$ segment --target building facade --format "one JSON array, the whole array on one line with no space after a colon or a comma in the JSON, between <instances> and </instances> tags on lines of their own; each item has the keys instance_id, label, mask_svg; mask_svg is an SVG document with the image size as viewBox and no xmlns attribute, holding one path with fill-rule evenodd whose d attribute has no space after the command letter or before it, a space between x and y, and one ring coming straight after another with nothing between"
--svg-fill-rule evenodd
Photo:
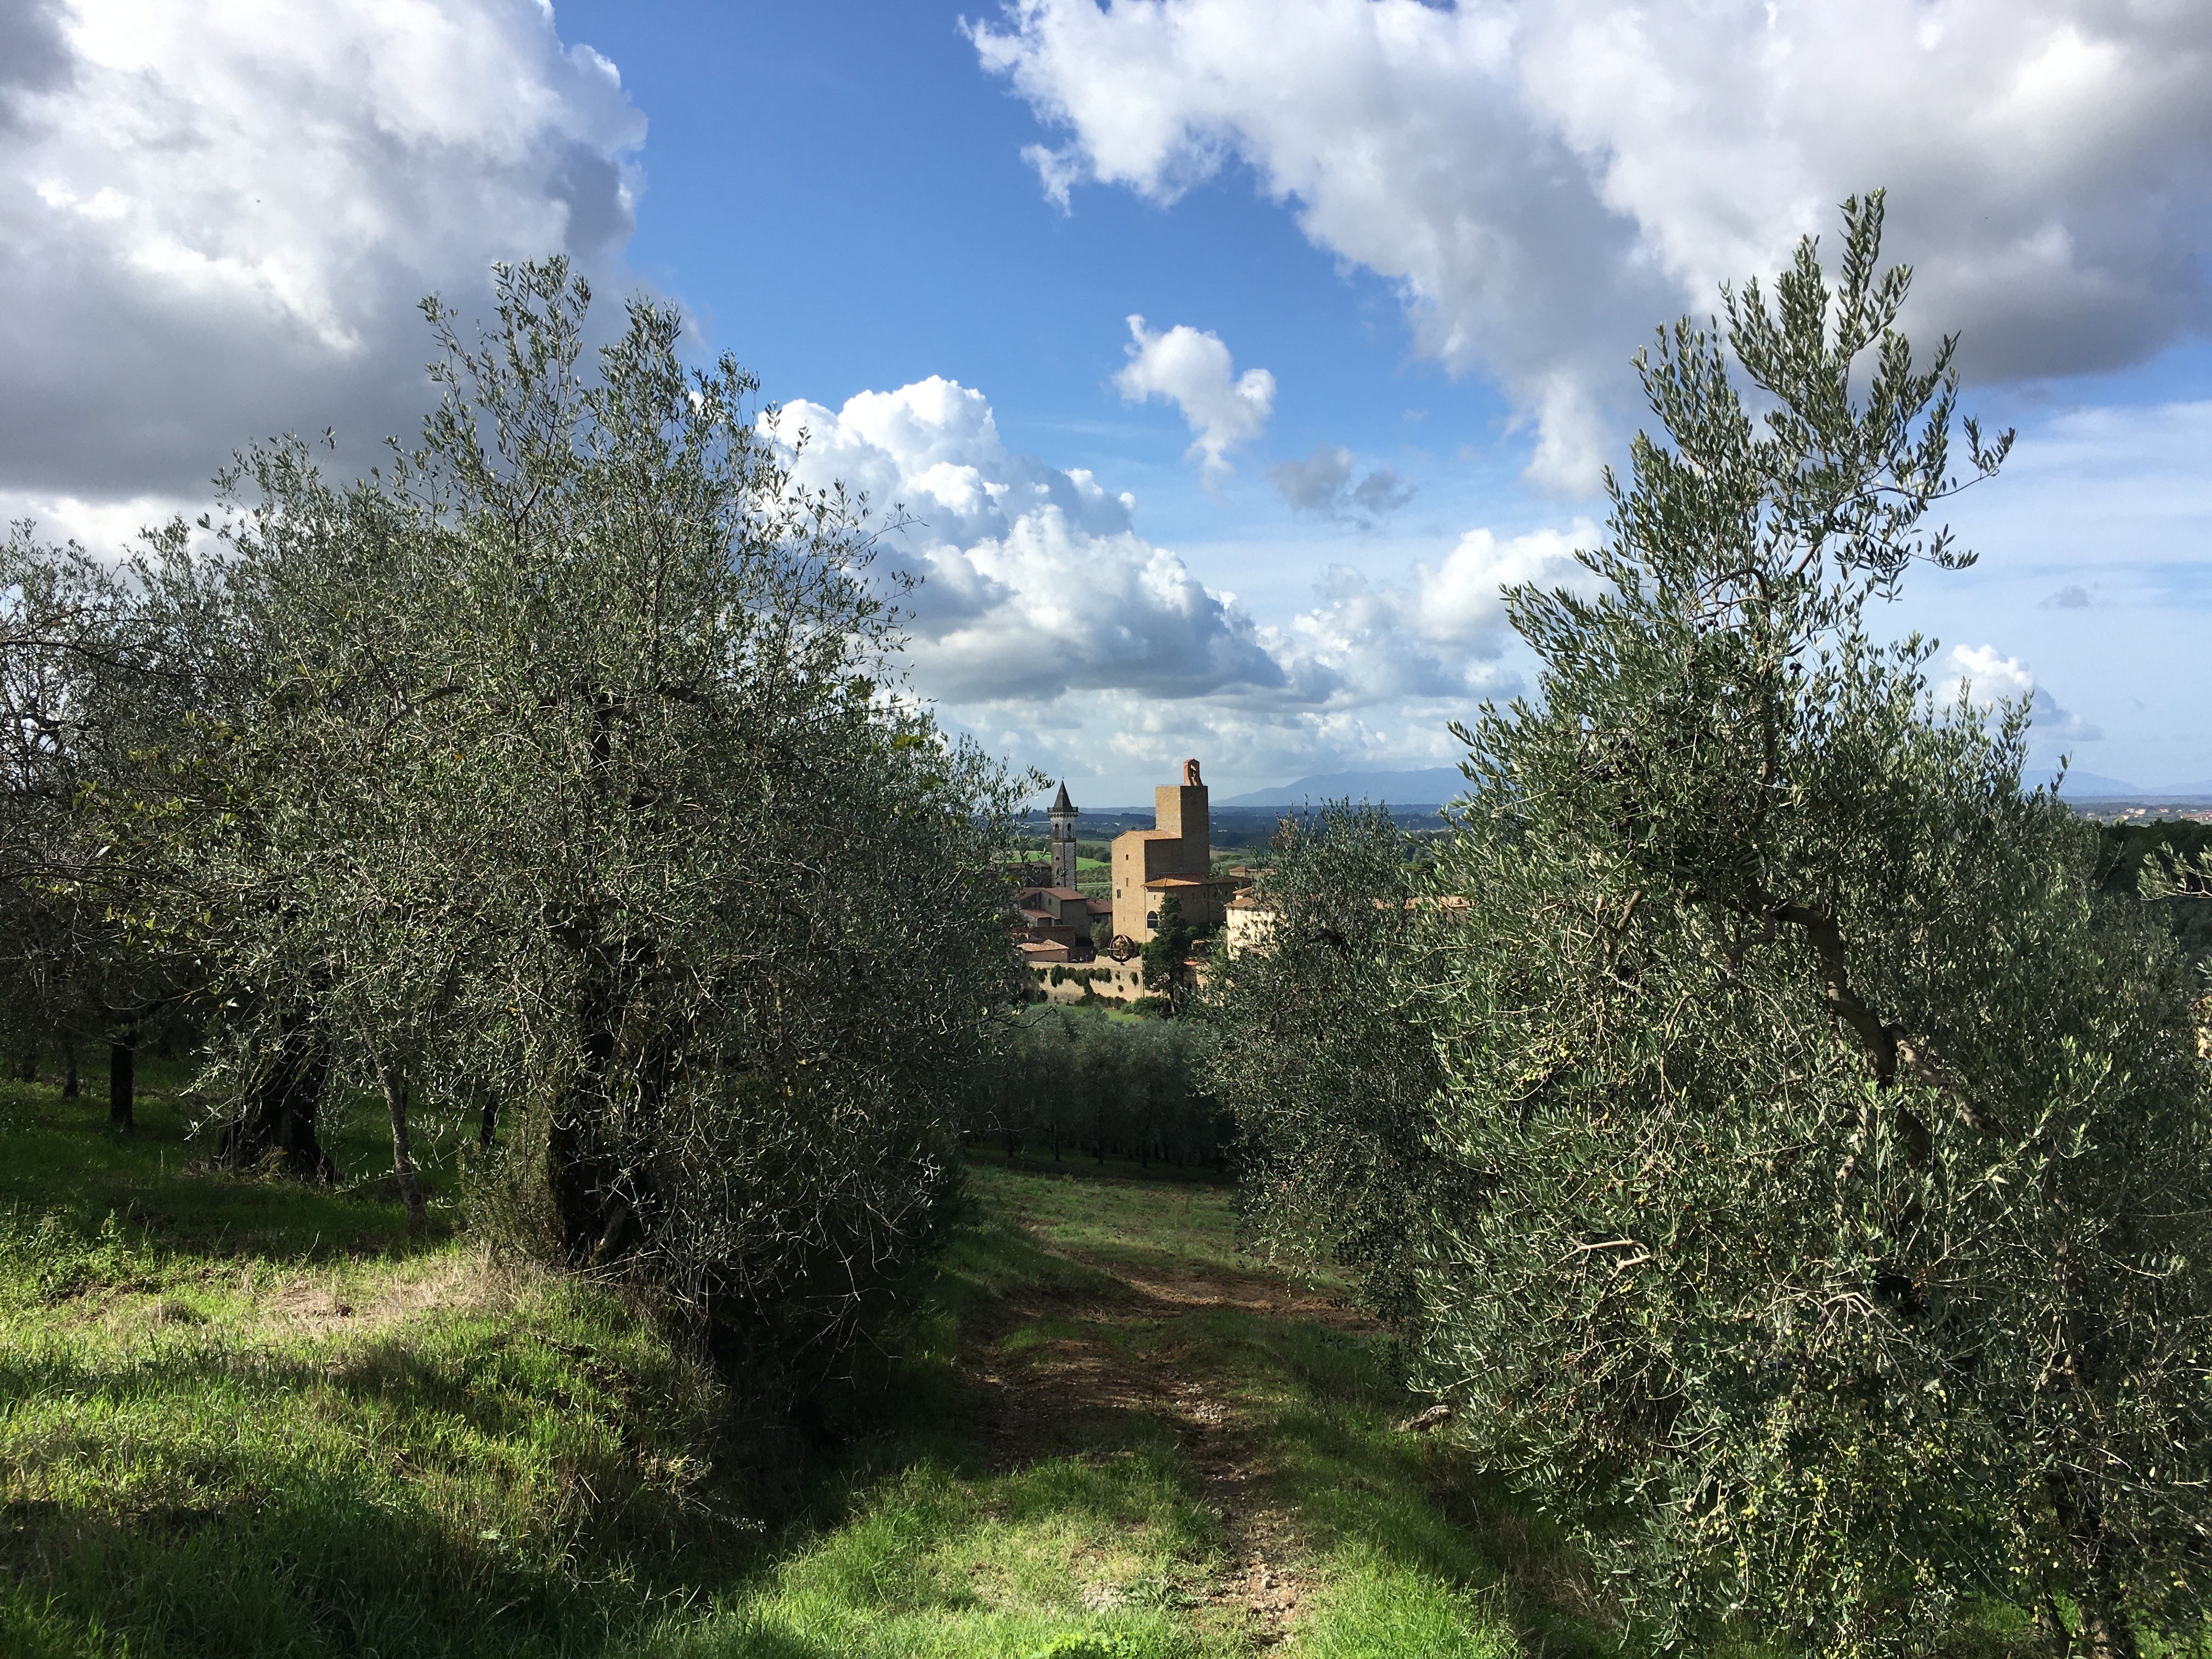
<instances>
[{"instance_id":1,"label":"building facade","mask_svg":"<svg viewBox=\"0 0 2212 1659\"><path fill-rule=\"evenodd\" d=\"M1158 928L1160 905L1170 893L1178 897L1185 921L1194 927L1217 927L1222 919L1224 888L1211 877L1208 793L1201 780L1197 759L1184 762L1182 784L1155 788L1155 828L1126 832L1112 842L1112 909L1114 934L1139 945L1152 939Z\"/></svg>"},{"instance_id":2,"label":"building facade","mask_svg":"<svg viewBox=\"0 0 2212 1659\"><path fill-rule=\"evenodd\" d=\"M1224 957L1270 948L1279 915L1273 903L1249 890L1228 899L1220 939L1220 951Z\"/></svg>"}]
</instances>

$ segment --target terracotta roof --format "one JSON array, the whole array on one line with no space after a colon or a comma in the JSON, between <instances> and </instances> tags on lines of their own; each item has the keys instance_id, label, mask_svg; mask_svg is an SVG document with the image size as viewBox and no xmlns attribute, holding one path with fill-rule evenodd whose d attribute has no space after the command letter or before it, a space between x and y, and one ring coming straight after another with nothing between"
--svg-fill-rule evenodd
<instances>
[{"instance_id":1,"label":"terracotta roof","mask_svg":"<svg viewBox=\"0 0 2212 1659\"><path fill-rule=\"evenodd\" d=\"M1183 875L1167 875L1152 878L1144 884L1147 890L1183 889L1206 887L1225 884L1207 877L1197 877Z\"/></svg>"},{"instance_id":2,"label":"terracotta roof","mask_svg":"<svg viewBox=\"0 0 2212 1659\"><path fill-rule=\"evenodd\" d=\"M1066 901L1080 899L1084 896L1079 890L1070 888L1054 887L1034 890L1057 900Z\"/></svg>"}]
</instances>

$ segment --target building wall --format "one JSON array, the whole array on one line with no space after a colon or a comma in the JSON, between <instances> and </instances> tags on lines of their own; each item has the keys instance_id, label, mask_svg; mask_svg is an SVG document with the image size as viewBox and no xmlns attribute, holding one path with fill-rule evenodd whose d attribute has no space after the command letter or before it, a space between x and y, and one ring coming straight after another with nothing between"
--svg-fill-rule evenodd
<instances>
[{"instance_id":1,"label":"building wall","mask_svg":"<svg viewBox=\"0 0 2212 1659\"><path fill-rule=\"evenodd\" d=\"M1211 866L1207 788L1198 785L1160 787L1155 790L1155 829L1125 832L1112 845L1114 932L1140 944L1148 940L1155 931L1146 920L1156 911L1160 895L1147 890L1146 883L1165 875L1206 876ZM1202 899L1185 902L1187 915L1195 923L1211 920Z\"/></svg>"},{"instance_id":2,"label":"building wall","mask_svg":"<svg viewBox=\"0 0 2212 1659\"><path fill-rule=\"evenodd\" d=\"M1186 861L1172 869L1158 869L1154 873L1205 873L1210 860L1210 836L1208 790L1204 785L1163 786L1155 789L1156 831L1182 843L1176 855Z\"/></svg>"},{"instance_id":3,"label":"building wall","mask_svg":"<svg viewBox=\"0 0 2212 1659\"><path fill-rule=\"evenodd\" d=\"M1156 830L1132 830L1116 837L1111 846L1113 924L1114 933L1142 943L1151 936L1145 924L1147 845L1161 833Z\"/></svg>"},{"instance_id":4,"label":"building wall","mask_svg":"<svg viewBox=\"0 0 2212 1659\"><path fill-rule=\"evenodd\" d=\"M1230 904L1225 912L1221 947L1224 953L1231 955L1269 947L1278 915L1273 908L1249 902Z\"/></svg>"},{"instance_id":5,"label":"building wall","mask_svg":"<svg viewBox=\"0 0 2212 1659\"><path fill-rule=\"evenodd\" d=\"M1142 983L1142 961L1118 963L1103 956L1092 962L1066 967L1060 984L1051 984L1051 964L1030 970L1030 981L1049 1002L1073 1005L1085 1001L1086 990L1095 999L1117 1002L1129 1002L1148 994Z\"/></svg>"}]
</instances>

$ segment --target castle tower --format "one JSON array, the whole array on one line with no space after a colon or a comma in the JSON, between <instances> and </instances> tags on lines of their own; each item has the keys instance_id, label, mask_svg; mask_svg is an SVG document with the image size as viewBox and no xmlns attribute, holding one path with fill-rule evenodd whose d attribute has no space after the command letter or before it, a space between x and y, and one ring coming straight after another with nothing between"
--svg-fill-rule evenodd
<instances>
[{"instance_id":1,"label":"castle tower","mask_svg":"<svg viewBox=\"0 0 2212 1659\"><path fill-rule=\"evenodd\" d=\"M1114 933L1139 945L1154 937L1162 901L1172 892L1187 921L1197 927L1218 926L1222 917L1221 890L1210 877L1209 799L1196 759L1185 761L1182 784L1155 789L1155 827L1149 830L1130 830L1115 838L1112 847Z\"/></svg>"},{"instance_id":2,"label":"castle tower","mask_svg":"<svg viewBox=\"0 0 2212 1659\"><path fill-rule=\"evenodd\" d=\"M1048 815L1050 821L1050 848L1052 884L1054 887L1072 890L1077 887L1077 859L1076 822L1079 813L1070 799L1063 779Z\"/></svg>"}]
</instances>

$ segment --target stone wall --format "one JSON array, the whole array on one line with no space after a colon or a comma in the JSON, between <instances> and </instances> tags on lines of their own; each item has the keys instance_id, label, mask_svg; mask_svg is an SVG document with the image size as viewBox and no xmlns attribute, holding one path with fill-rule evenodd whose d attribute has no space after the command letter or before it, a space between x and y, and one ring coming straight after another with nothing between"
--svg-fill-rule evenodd
<instances>
[{"instance_id":1,"label":"stone wall","mask_svg":"<svg viewBox=\"0 0 2212 1659\"><path fill-rule=\"evenodd\" d=\"M1028 971L1030 980L1049 1002L1068 1004L1085 1001L1086 987L1099 1000L1113 1002L1128 1002L1148 994L1142 983L1143 964L1139 957L1122 964L1103 954L1091 963L1032 968ZM1060 969L1060 983L1052 983L1055 966Z\"/></svg>"}]
</instances>

